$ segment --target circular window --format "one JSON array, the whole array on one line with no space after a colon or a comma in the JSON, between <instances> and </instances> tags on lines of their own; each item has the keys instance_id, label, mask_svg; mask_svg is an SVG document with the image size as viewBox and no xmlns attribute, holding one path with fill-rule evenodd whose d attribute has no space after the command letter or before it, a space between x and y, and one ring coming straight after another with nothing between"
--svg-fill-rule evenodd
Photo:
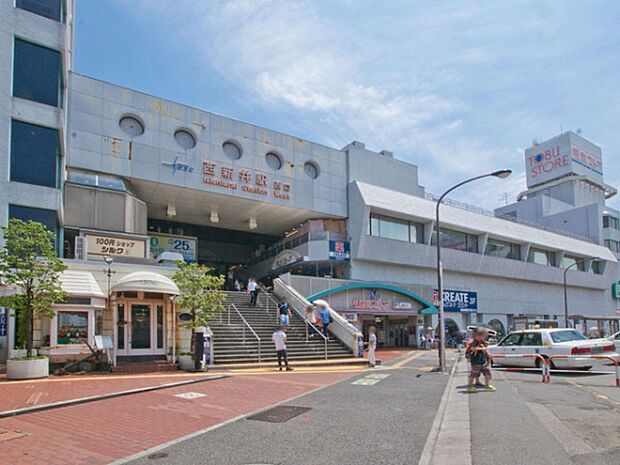
<instances>
[{"instance_id":1,"label":"circular window","mask_svg":"<svg viewBox=\"0 0 620 465\"><path fill-rule=\"evenodd\" d=\"M119 120L119 125L124 132L129 135L133 137L142 135L144 132L144 127L141 121L139 121L136 117L130 116L124 116Z\"/></svg>"},{"instance_id":2,"label":"circular window","mask_svg":"<svg viewBox=\"0 0 620 465\"><path fill-rule=\"evenodd\" d=\"M313 162L306 162L304 165L304 171L308 177L312 179L316 179L319 175L319 169L317 165Z\"/></svg>"},{"instance_id":3,"label":"circular window","mask_svg":"<svg viewBox=\"0 0 620 465\"><path fill-rule=\"evenodd\" d=\"M266 162L269 167L274 170L278 170L281 169L283 164L282 159L279 154L272 152L270 152L265 155Z\"/></svg>"},{"instance_id":4,"label":"circular window","mask_svg":"<svg viewBox=\"0 0 620 465\"><path fill-rule=\"evenodd\" d=\"M229 158L233 160L237 160L241 158L242 154L241 148L235 143L230 141L226 141L222 146L224 152Z\"/></svg>"},{"instance_id":5,"label":"circular window","mask_svg":"<svg viewBox=\"0 0 620 465\"><path fill-rule=\"evenodd\" d=\"M174 138L177 143L184 149L190 149L196 147L196 140L192 133L187 130L183 129L178 129L174 134Z\"/></svg>"}]
</instances>

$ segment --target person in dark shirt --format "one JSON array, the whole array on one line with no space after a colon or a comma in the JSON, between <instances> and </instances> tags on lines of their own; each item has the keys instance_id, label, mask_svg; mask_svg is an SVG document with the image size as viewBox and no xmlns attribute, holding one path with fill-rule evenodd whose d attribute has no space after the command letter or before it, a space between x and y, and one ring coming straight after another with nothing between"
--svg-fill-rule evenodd
<instances>
[{"instance_id":1,"label":"person in dark shirt","mask_svg":"<svg viewBox=\"0 0 620 465\"><path fill-rule=\"evenodd\" d=\"M475 392L474 382L482 374L485 379L484 389L491 390L495 390L495 387L490 384L491 380L491 373L489 368L490 362L490 358L487 349L488 345L485 340L488 333L485 328L476 328L473 335L473 339L468 344L466 351L466 356L470 362L471 368L468 384L468 392Z\"/></svg>"}]
</instances>

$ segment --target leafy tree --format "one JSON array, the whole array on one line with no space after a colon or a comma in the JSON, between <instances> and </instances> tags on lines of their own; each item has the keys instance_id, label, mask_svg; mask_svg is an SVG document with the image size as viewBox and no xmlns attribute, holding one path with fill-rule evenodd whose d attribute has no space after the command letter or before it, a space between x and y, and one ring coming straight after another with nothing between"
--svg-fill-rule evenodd
<instances>
[{"instance_id":1,"label":"leafy tree","mask_svg":"<svg viewBox=\"0 0 620 465\"><path fill-rule=\"evenodd\" d=\"M178 303L178 307L192 314L192 320L179 325L192 330L191 346L193 353L194 339L194 332L197 327L208 326L209 320L217 313L224 310L224 308L221 302L226 299L222 290L225 280L224 276L211 274L213 270L211 268L195 263L178 262L178 270L172 278L180 289L180 297Z\"/></svg>"},{"instance_id":2,"label":"leafy tree","mask_svg":"<svg viewBox=\"0 0 620 465\"><path fill-rule=\"evenodd\" d=\"M52 304L62 302L67 297L67 293L61 289L60 275L67 267L56 255L54 248L54 233L47 229L42 223L31 221L26 222L16 219L10 219L7 227L2 227L5 244L0 250L0 273L5 284L14 287L16 292L12 295L3 297L2 301L3 305L12 308L16 311L22 331L20 336L25 340L28 357L32 356L34 316L51 318L54 314Z\"/></svg>"}]
</instances>

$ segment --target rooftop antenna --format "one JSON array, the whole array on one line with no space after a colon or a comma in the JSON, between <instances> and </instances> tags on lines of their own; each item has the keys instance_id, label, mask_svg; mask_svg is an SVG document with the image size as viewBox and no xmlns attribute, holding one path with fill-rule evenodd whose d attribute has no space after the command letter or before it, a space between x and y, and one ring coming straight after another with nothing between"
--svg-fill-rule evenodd
<instances>
[{"instance_id":1,"label":"rooftop antenna","mask_svg":"<svg viewBox=\"0 0 620 465\"><path fill-rule=\"evenodd\" d=\"M576 132L579 136L582 132L582 129L581 128L577 128L576 131Z\"/></svg>"},{"instance_id":2,"label":"rooftop antenna","mask_svg":"<svg viewBox=\"0 0 620 465\"><path fill-rule=\"evenodd\" d=\"M509 196L508 192L505 192L501 195L500 200L501 201L505 202L504 203L504 205L508 205L509 201Z\"/></svg>"}]
</instances>

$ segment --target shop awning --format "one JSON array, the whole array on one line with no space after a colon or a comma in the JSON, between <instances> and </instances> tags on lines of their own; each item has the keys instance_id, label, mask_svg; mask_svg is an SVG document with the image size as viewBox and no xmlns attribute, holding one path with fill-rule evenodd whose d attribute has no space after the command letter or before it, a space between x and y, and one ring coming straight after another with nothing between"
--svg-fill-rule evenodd
<instances>
[{"instance_id":1,"label":"shop awning","mask_svg":"<svg viewBox=\"0 0 620 465\"><path fill-rule=\"evenodd\" d=\"M106 297L97 283L91 272L66 270L60 274L61 288L72 296L83 297L89 297L104 298Z\"/></svg>"},{"instance_id":2,"label":"shop awning","mask_svg":"<svg viewBox=\"0 0 620 465\"><path fill-rule=\"evenodd\" d=\"M112 286L111 291L114 292L140 291L145 292L157 292L175 295L179 295L179 290L176 284L170 279L160 274L152 272L141 271L128 274L120 279L117 283Z\"/></svg>"}]
</instances>

